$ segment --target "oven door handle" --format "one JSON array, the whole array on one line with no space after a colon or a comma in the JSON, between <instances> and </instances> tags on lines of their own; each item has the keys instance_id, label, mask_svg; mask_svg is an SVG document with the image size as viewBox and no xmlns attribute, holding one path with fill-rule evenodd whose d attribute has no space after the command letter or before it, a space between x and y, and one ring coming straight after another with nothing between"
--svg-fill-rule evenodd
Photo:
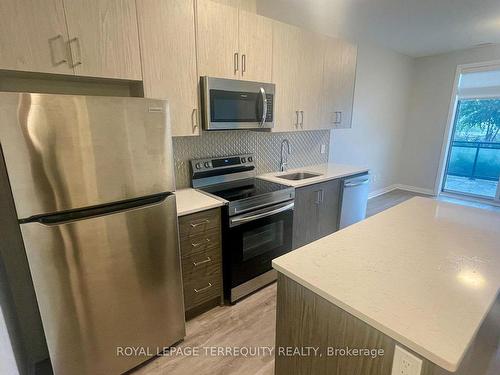
<instances>
[{"instance_id":1,"label":"oven door handle","mask_svg":"<svg viewBox=\"0 0 500 375\"><path fill-rule=\"evenodd\" d=\"M267 98L265 90L262 86L260 89L260 93L262 100L263 109L262 110L262 116L261 121L259 125L261 128L264 124L267 116Z\"/></svg>"},{"instance_id":2,"label":"oven door handle","mask_svg":"<svg viewBox=\"0 0 500 375\"><path fill-rule=\"evenodd\" d=\"M255 220L265 217L269 216L289 210L293 209L294 207L294 202L293 202L286 205L270 211L264 212L258 214L252 215L246 216L248 215L243 215L239 217L231 218L230 221L230 226L234 226L239 225Z\"/></svg>"}]
</instances>

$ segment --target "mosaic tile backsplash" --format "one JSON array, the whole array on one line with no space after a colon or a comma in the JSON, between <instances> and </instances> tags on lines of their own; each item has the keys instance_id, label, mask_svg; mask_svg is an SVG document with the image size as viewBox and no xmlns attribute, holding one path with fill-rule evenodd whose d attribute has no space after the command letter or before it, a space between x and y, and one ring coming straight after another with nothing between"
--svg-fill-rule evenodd
<instances>
[{"instance_id":1,"label":"mosaic tile backsplash","mask_svg":"<svg viewBox=\"0 0 500 375\"><path fill-rule=\"evenodd\" d=\"M330 130L322 130L287 133L276 133L245 131L228 131L204 132L198 137L173 137L173 146L177 188L189 187L191 182L189 162L192 159L224 156L245 153L253 153L255 157L256 170L257 174L279 171L281 141L288 138L291 146L291 153L288 159L288 168L298 168L309 165L328 162ZM321 145L326 145L325 153L321 154Z\"/></svg>"}]
</instances>

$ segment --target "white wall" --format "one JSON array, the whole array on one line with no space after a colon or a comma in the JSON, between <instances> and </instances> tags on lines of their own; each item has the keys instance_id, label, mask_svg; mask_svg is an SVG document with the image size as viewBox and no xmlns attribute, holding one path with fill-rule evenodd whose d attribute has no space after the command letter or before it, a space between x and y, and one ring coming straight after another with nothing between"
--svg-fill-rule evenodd
<instances>
[{"instance_id":1,"label":"white wall","mask_svg":"<svg viewBox=\"0 0 500 375\"><path fill-rule=\"evenodd\" d=\"M368 44L361 43L358 50L358 60L354 101L353 122L351 129L340 129L331 131L330 160L334 162L368 166L372 172L371 192L378 191L395 184L399 183L400 157L405 130L413 68L413 59L387 49Z\"/></svg>"},{"instance_id":2,"label":"white wall","mask_svg":"<svg viewBox=\"0 0 500 375\"><path fill-rule=\"evenodd\" d=\"M401 183L425 189L434 189L440 161L442 145L446 126L457 65L500 60L500 46L496 45L471 49L445 54L415 59L413 87L410 102L410 107L403 148L401 156L402 160L399 179Z\"/></svg>"}]
</instances>

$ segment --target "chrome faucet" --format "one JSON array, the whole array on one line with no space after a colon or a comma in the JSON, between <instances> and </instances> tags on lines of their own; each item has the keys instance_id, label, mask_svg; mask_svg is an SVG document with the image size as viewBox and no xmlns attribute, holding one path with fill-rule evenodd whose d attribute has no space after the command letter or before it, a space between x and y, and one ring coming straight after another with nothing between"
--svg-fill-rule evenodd
<instances>
[{"instance_id":1,"label":"chrome faucet","mask_svg":"<svg viewBox=\"0 0 500 375\"><path fill-rule=\"evenodd\" d=\"M290 145L289 141L286 139L284 139L281 144L281 154L280 171L284 171L287 169L288 159L288 154L289 156L291 152ZM285 154L285 147L286 145L286 150L287 152Z\"/></svg>"}]
</instances>

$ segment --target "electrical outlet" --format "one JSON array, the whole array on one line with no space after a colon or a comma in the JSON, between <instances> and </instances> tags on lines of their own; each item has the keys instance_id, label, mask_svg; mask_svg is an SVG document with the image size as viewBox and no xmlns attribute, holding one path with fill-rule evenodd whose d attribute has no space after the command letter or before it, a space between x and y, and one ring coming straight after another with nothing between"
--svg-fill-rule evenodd
<instances>
[{"instance_id":1,"label":"electrical outlet","mask_svg":"<svg viewBox=\"0 0 500 375\"><path fill-rule=\"evenodd\" d=\"M392 371L391 375L420 375L422 367L422 360L411 353L400 347L401 346L396 345L395 349L393 362Z\"/></svg>"},{"instance_id":2,"label":"electrical outlet","mask_svg":"<svg viewBox=\"0 0 500 375\"><path fill-rule=\"evenodd\" d=\"M323 154L326 152L326 145L324 144L323 143L320 147L320 153Z\"/></svg>"}]
</instances>

